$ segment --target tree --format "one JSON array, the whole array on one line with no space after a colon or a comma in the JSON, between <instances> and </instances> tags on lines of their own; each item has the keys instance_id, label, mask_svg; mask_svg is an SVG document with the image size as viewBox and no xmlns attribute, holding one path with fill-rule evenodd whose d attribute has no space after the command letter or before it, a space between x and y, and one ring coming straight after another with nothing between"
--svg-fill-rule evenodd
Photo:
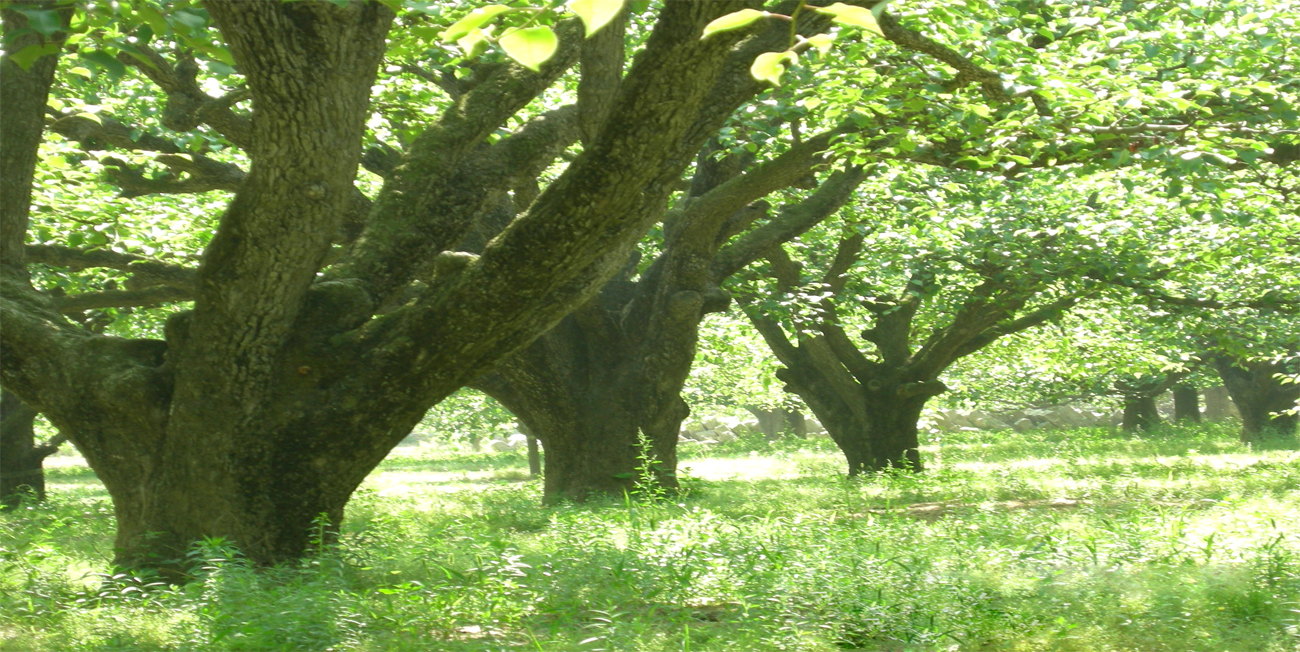
<instances>
[{"instance_id":1,"label":"tree","mask_svg":"<svg viewBox=\"0 0 1300 652\"><path fill-rule=\"evenodd\" d=\"M644 437L658 485L676 489L676 444L682 422L690 412L680 395L695 356L699 325L706 314L725 309L731 300L720 284L772 246L796 235L829 216L850 200L864 173L859 169L831 174L809 198L788 206L770 219L761 197L807 176L830 138L828 133L805 142L769 162L739 175L733 161L713 162L705 151L685 203L665 217L662 252L632 280L637 268L630 264L593 299L525 350L471 384L501 401L539 436L546 448L545 499L583 499L593 495L620 495L633 487L643 453L640 438Z\"/></svg>"},{"instance_id":2,"label":"tree","mask_svg":"<svg viewBox=\"0 0 1300 652\"><path fill-rule=\"evenodd\" d=\"M745 303L746 313L785 367L777 376L806 402L848 458L850 475L893 466L921 470L916 425L926 401L947 389L939 376L955 361L976 352L1001 337L1047 323L1097 291L1097 283L1087 275L1102 260L1112 262L1141 253L1132 241L1123 252L1122 237L1106 233L1100 211L1078 205L1080 198L1055 191L1047 181L1019 180L1007 194L999 186L1009 182L976 175L900 175L893 190L884 190L900 216L873 232L861 225L844 230L835 247L804 245L804 261L797 263L784 248L771 251L766 274L774 283L775 291L751 284ZM862 352L847 330L862 325L861 337L874 348ZM949 188L947 197L926 196L927 188ZM868 209L878 216L888 210L878 205Z\"/></svg>"},{"instance_id":3,"label":"tree","mask_svg":"<svg viewBox=\"0 0 1300 652\"><path fill-rule=\"evenodd\" d=\"M219 97L197 96L193 59L168 60L146 45L120 46L121 55L169 93L164 119L185 116L242 150L250 162L196 270L159 268L188 280L189 289L169 289L171 301L193 296L194 308L169 319L165 339L129 339L85 333L60 315L58 301L34 291L20 271L7 270L3 280L3 384L65 431L103 481L115 503L118 563L167 565L198 537L223 536L238 543L253 560L265 563L294 557L304 549L311 524L321 513L337 525L350 493L433 404L527 343L585 300L619 269L665 203L691 158L754 88L749 72L763 28L699 39L703 25L743 3L670 3L664 7L625 77L604 76L605 92L579 100L578 123L591 137L577 155L477 257L453 253L479 210L564 149L556 136L544 137L571 109L545 114L488 145L486 141L584 56L601 55L575 18L558 22L559 49L536 73L504 60L479 63L466 58L458 97L403 150L368 210L354 185L363 148L370 94L394 14L382 3L241 3L213 0L163 21L171 29L212 20L209 51L228 56L248 86ZM146 185L194 183L208 175L198 156L175 156L176 177L142 177ZM130 269L145 261L121 255L93 263ZM20 248L25 228L6 229L6 251ZM332 250L361 216L347 251ZM56 250L87 263L95 252ZM583 65L578 74L591 78L599 67Z\"/></svg>"}]
</instances>

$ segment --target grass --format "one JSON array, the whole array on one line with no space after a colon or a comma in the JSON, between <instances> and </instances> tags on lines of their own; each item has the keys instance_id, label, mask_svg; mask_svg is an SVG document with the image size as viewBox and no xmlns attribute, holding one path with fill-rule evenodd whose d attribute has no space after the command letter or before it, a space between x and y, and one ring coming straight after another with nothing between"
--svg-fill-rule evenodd
<instances>
[{"instance_id":1,"label":"grass","mask_svg":"<svg viewBox=\"0 0 1300 652\"><path fill-rule=\"evenodd\" d=\"M93 475L70 458L49 469L51 500L0 517L0 648L6 651L490 651L712 651L735 650L1277 652L1300 650L1300 455L1293 440L1250 450L1236 443L1232 427L1209 425L1132 438L1103 429L1018 433L964 433L929 442L925 453L931 468L924 474L841 479L841 460L826 440L733 443L682 450L686 494L673 500L540 508L540 482L528 479L523 454L471 455L420 447L384 462L353 500L339 545L321 546L301 564L256 572L240 561L237 550L216 540L194 549L200 579L185 587L167 587L127 575L105 575L112 534L111 506Z\"/></svg>"}]
</instances>

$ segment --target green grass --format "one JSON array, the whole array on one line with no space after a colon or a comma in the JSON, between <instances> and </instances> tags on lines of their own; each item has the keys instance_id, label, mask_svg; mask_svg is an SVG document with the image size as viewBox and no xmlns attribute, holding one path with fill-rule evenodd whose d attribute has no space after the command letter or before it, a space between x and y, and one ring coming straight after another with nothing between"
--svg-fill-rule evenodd
<instances>
[{"instance_id":1,"label":"green grass","mask_svg":"<svg viewBox=\"0 0 1300 652\"><path fill-rule=\"evenodd\" d=\"M104 577L112 538L111 506L93 475L70 459L49 470L51 501L0 516L0 648L7 652L100 650L539 651L905 650L1294 652L1300 648L1300 455L1293 440L1249 450L1236 443L1233 428L1213 425L1132 438L1105 430L947 435L926 447L930 468L924 475L883 475L852 481L840 478L842 462L826 440L736 443L683 450L685 495L668 501L540 508L540 482L528 479L523 454L467 455L422 448L386 461L352 500L340 545L324 547L298 566L256 571L246 568L234 550L215 541L193 552L202 563L199 580L178 589L152 584L146 578Z\"/></svg>"}]
</instances>

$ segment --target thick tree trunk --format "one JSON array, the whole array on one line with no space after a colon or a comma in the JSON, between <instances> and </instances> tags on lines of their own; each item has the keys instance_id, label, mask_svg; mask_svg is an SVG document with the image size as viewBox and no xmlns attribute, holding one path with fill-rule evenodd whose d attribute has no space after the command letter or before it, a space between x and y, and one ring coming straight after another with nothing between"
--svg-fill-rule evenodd
<instances>
[{"instance_id":1,"label":"thick tree trunk","mask_svg":"<svg viewBox=\"0 0 1300 652\"><path fill-rule=\"evenodd\" d=\"M639 376L622 374L620 369L607 369L582 383L556 376L524 375L520 369L504 369L472 385L497 399L534 433L545 447L544 502L576 501L635 492L638 485L653 484L670 491L676 490L676 442L681 423L690 412L679 398L662 407L649 405L643 399L646 384ZM551 367L552 374L562 370Z\"/></svg>"},{"instance_id":2,"label":"thick tree trunk","mask_svg":"<svg viewBox=\"0 0 1300 652\"><path fill-rule=\"evenodd\" d=\"M1201 413L1199 405L1199 392L1195 386L1190 384L1180 384L1173 387L1174 411L1174 421L1181 423L1186 422L1197 423L1201 422Z\"/></svg>"},{"instance_id":3,"label":"thick tree trunk","mask_svg":"<svg viewBox=\"0 0 1300 652\"><path fill-rule=\"evenodd\" d=\"M1123 396L1124 405L1122 427L1124 432L1143 432L1152 430L1162 422L1156 406L1156 398L1152 396L1136 394L1127 394Z\"/></svg>"},{"instance_id":4,"label":"thick tree trunk","mask_svg":"<svg viewBox=\"0 0 1300 652\"><path fill-rule=\"evenodd\" d=\"M45 498L45 482L43 470L43 460L58 449L57 443L37 445L33 426L38 413L26 405L12 393L0 391L0 505L12 506L18 503L24 494L33 493L38 501Z\"/></svg>"},{"instance_id":5,"label":"thick tree trunk","mask_svg":"<svg viewBox=\"0 0 1300 652\"><path fill-rule=\"evenodd\" d=\"M564 500L579 501L634 492L638 485L655 484L669 491L676 490L676 445L681 423L690 412L678 395L694 353L694 339L656 348L658 366L646 365L643 350L617 325L619 317L599 300L589 303L523 351L500 363L495 371L475 381L470 385L496 399L542 442L544 449L544 502L551 503ZM604 292L615 293L622 281L616 279ZM675 369L680 373L663 373L663 369ZM675 365L662 364L670 358L676 361Z\"/></svg>"},{"instance_id":6,"label":"thick tree trunk","mask_svg":"<svg viewBox=\"0 0 1300 652\"><path fill-rule=\"evenodd\" d=\"M1216 356L1212 362L1239 411L1242 419L1241 441L1245 443L1257 442L1270 435L1290 436L1296 432L1299 419L1296 414L1297 402L1300 397L1300 384L1283 384L1277 376L1287 373L1294 373L1294 369L1283 362L1255 361L1236 360L1225 356ZM1292 360L1291 365L1300 363Z\"/></svg>"}]
</instances>

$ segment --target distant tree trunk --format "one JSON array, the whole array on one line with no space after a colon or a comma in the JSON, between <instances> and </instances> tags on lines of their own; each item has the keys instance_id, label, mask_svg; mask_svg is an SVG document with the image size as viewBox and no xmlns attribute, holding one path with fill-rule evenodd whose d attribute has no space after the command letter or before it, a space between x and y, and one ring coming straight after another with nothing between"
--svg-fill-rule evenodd
<instances>
[{"instance_id":1,"label":"distant tree trunk","mask_svg":"<svg viewBox=\"0 0 1300 652\"><path fill-rule=\"evenodd\" d=\"M1128 394L1123 397L1124 405L1122 429L1127 432L1151 431L1161 423L1161 419L1157 409L1155 396Z\"/></svg>"},{"instance_id":2,"label":"distant tree trunk","mask_svg":"<svg viewBox=\"0 0 1300 652\"><path fill-rule=\"evenodd\" d=\"M1277 376L1286 373L1295 373L1292 365L1300 364L1295 358L1288 362L1239 360L1226 356L1212 357L1212 363L1240 412L1242 421L1241 441L1247 443L1258 442L1270 433L1277 435L1293 435L1297 428L1296 402L1300 397L1300 384L1283 384Z\"/></svg>"},{"instance_id":3,"label":"distant tree trunk","mask_svg":"<svg viewBox=\"0 0 1300 652\"><path fill-rule=\"evenodd\" d=\"M785 389L800 396L845 455L850 476L877 469L896 468L922 471L918 437L918 422L926 401L948 389L938 377L956 360L977 351L1003 336L1040 325L1078 303L1079 296L1059 296L1017 316L1033 294L1000 296L1005 288L992 279L979 286L949 324L933 331L918 349L911 340L918 334L914 320L923 298L932 292L933 274L924 264L913 271L897 299L864 302L874 316L873 326L860 333L861 340L876 349L872 356L863 352L836 316L836 303L828 299L816 306L817 320L805 321L791 333L752 294L741 302L748 317L783 366L776 374L786 384ZM866 238L859 232L842 238L828 267L815 282L816 293L834 297L846 287L849 273L858 262ZM774 247L768 252L769 273L782 295L789 296L808 284L802 269L782 247Z\"/></svg>"},{"instance_id":4,"label":"distant tree trunk","mask_svg":"<svg viewBox=\"0 0 1300 652\"><path fill-rule=\"evenodd\" d=\"M1174 417L1175 421L1181 423L1185 422L1198 423L1202 420L1199 404L1199 393L1196 387L1190 384L1178 384L1173 389L1174 409L1175 413Z\"/></svg>"},{"instance_id":5,"label":"distant tree trunk","mask_svg":"<svg viewBox=\"0 0 1300 652\"><path fill-rule=\"evenodd\" d=\"M3 390L0 394L0 505L12 506L18 503L23 495L30 490L39 501L45 498L45 483L43 469L43 460L58 450L58 441L37 446L34 430L34 422L39 413L26 405L12 393Z\"/></svg>"},{"instance_id":6,"label":"distant tree trunk","mask_svg":"<svg viewBox=\"0 0 1300 652\"><path fill-rule=\"evenodd\" d=\"M517 422L517 427L520 432L525 435L527 447L527 456L529 467L530 477L536 477L540 476L542 471L540 453L538 443L538 439L535 434L527 425L522 422Z\"/></svg>"},{"instance_id":7,"label":"distant tree trunk","mask_svg":"<svg viewBox=\"0 0 1300 652\"><path fill-rule=\"evenodd\" d=\"M779 439L783 434L788 432L799 438L807 438L807 426L805 416L800 411L784 408L768 409L750 405L745 407L758 421L760 430L768 441Z\"/></svg>"},{"instance_id":8,"label":"distant tree trunk","mask_svg":"<svg viewBox=\"0 0 1300 652\"><path fill-rule=\"evenodd\" d=\"M1231 398L1226 388L1222 386L1206 388L1203 392L1205 403L1204 417L1208 422L1220 422L1230 417L1233 407Z\"/></svg>"},{"instance_id":9,"label":"distant tree trunk","mask_svg":"<svg viewBox=\"0 0 1300 652\"><path fill-rule=\"evenodd\" d=\"M784 414L785 420L788 425L789 431L792 435L803 440L807 437L807 425L806 420L803 414L797 410L785 409Z\"/></svg>"},{"instance_id":10,"label":"distant tree trunk","mask_svg":"<svg viewBox=\"0 0 1300 652\"><path fill-rule=\"evenodd\" d=\"M527 453L530 476L535 477L540 476L542 471L540 454L538 440L536 436L532 435L526 435L527 439Z\"/></svg>"},{"instance_id":11,"label":"distant tree trunk","mask_svg":"<svg viewBox=\"0 0 1300 652\"><path fill-rule=\"evenodd\" d=\"M1183 372L1136 376L1119 379L1114 384L1115 388L1124 401L1124 408L1122 428L1125 432L1143 432L1152 430L1159 425L1162 421L1156 405L1156 399L1187 375Z\"/></svg>"}]
</instances>

